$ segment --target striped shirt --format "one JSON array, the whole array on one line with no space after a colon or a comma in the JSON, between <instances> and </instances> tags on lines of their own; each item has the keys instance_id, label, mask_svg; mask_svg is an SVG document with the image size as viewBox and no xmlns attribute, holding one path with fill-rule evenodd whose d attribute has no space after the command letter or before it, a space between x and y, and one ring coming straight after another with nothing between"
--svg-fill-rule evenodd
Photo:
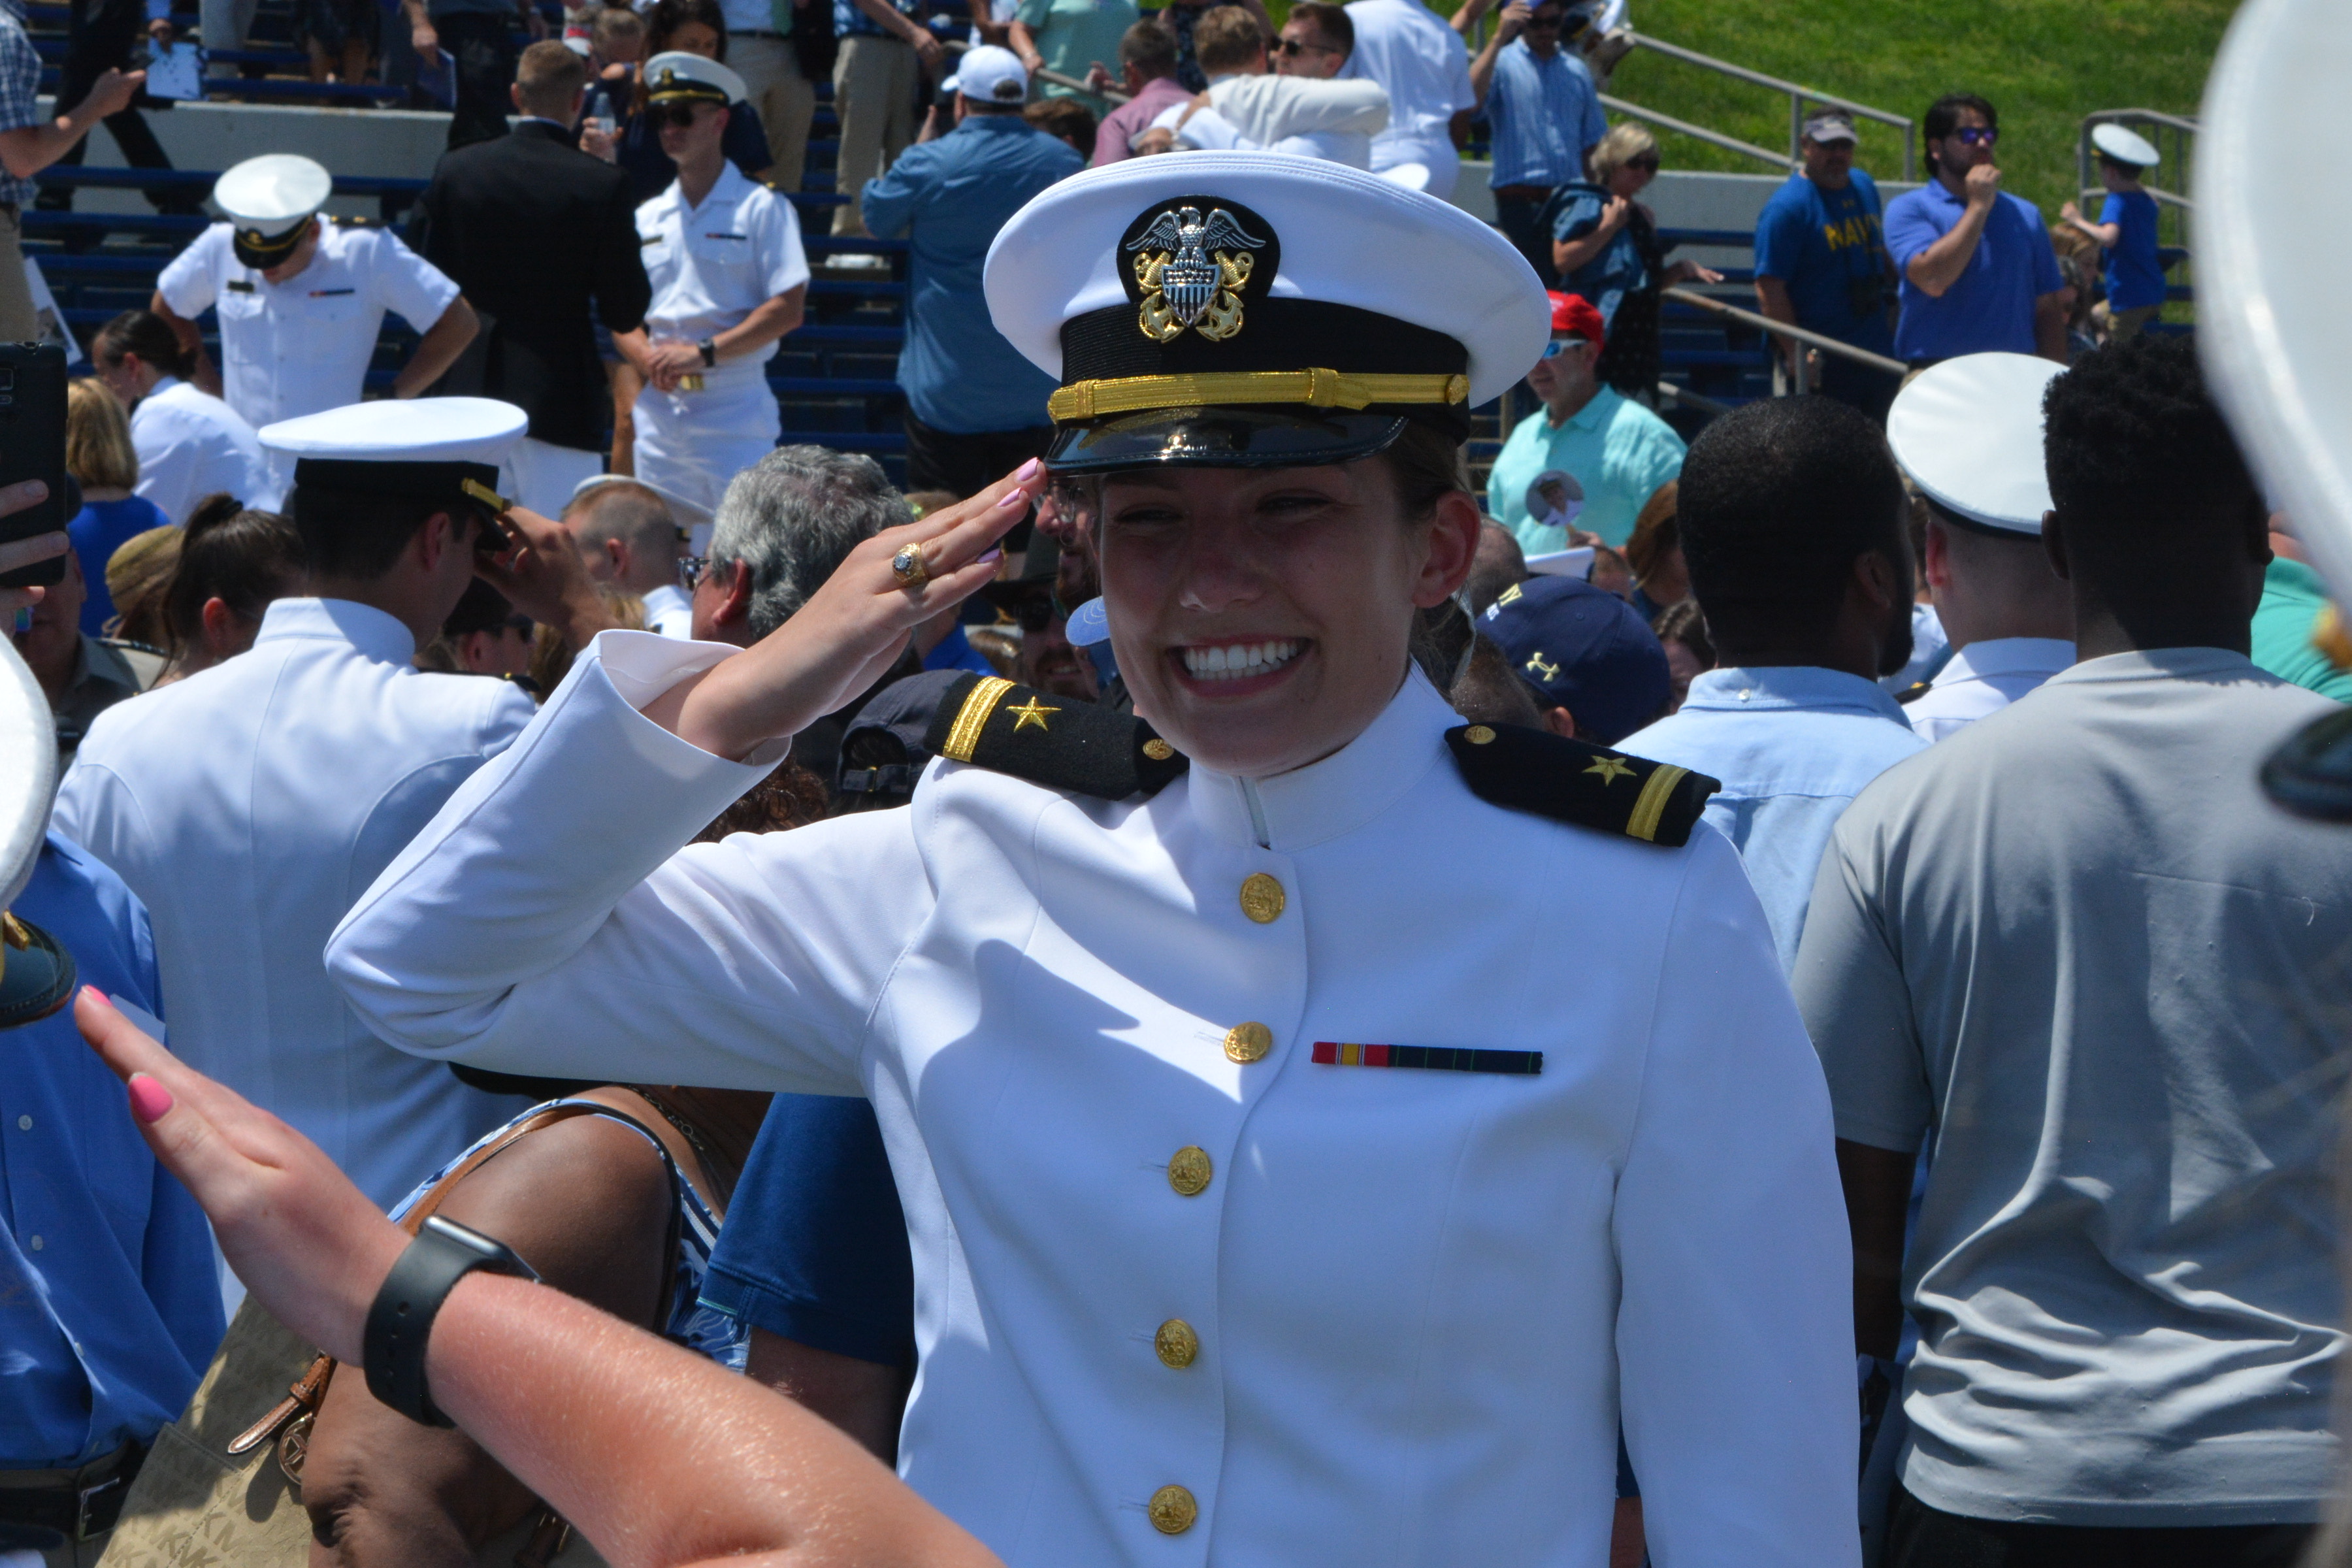
<instances>
[{"instance_id":1,"label":"striped shirt","mask_svg":"<svg viewBox=\"0 0 2352 1568\"><path fill-rule=\"evenodd\" d=\"M37 105L42 66L35 47L25 29L21 0L0 0L0 132L38 126L47 121ZM37 190L34 180L15 177L0 168L0 204L21 205L30 203Z\"/></svg>"},{"instance_id":2,"label":"striped shirt","mask_svg":"<svg viewBox=\"0 0 2352 1568\"><path fill-rule=\"evenodd\" d=\"M1537 56L1523 37L1499 50L1485 111L1492 128L1492 186L1536 185L1552 187L1584 178L1583 155L1607 133L1607 121L1587 68L1570 50L1558 47L1549 58Z\"/></svg>"}]
</instances>

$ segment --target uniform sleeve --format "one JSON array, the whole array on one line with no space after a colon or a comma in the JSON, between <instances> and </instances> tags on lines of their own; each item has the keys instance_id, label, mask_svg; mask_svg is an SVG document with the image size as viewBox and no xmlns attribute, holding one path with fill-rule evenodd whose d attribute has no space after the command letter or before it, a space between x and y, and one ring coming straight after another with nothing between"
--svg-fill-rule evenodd
<instances>
[{"instance_id":1,"label":"uniform sleeve","mask_svg":"<svg viewBox=\"0 0 2352 1568\"><path fill-rule=\"evenodd\" d=\"M768 296L780 296L810 281L811 275L793 205L782 195L772 193L762 222L761 248Z\"/></svg>"},{"instance_id":2,"label":"uniform sleeve","mask_svg":"<svg viewBox=\"0 0 2352 1568\"><path fill-rule=\"evenodd\" d=\"M516 743L469 778L356 903L327 946L328 970L369 1029L404 1050L510 1072L839 1094L862 1092L860 1045L891 966L929 914L934 895L906 812L864 813L787 833L736 836L720 844L681 847L773 767L716 758L657 727L636 710L687 676L717 664L734 650L635 632L604 632Z\"/></svg>"},{"instance_id":3,"label":"uniform sleeve","mask_svg":"<svg viewBox=\"0 0 2352 1568\"><path fill-rule=\"evenodd\" d=\"M758 1224L723 1226L703 1285L703 1299L750 1325L814 1348L884 1365L908 1366L914 1361L913 1274L904 1215L873 1106L864 1099L790 1095L772 1101L731 1200L733 1212L758 1215Z\"/></svg>"},{"instance_id":4,"label":"uniform sleeve","mask_svg":"<svg viewBox=\"0 0 2352 1568\"><path fill-rule=\"evenodd\" d=\"M431 330L461 292L455 281L409 248L396 235L376 230L369 236L378 248L372 274L378 305L397 314L420 334Z\"/></svg>"},{"instance_id":5,"label":"uniform sleeve","mask_svg":"<svg viewBox=\"0 0 2352 1568\"><path fill-rule=\"evenodd\" d=\"M1792 278L1801 258L1809 224L1807 213L1796 203L1777 198L1767 205L1759 220L1754 247L1754 275L1787 280Z\"/></svg>"},{"instance_id":6,"label":"uniform sleeve","mask_svg":"<svg viewBox=\"0 0 2352 1568\"><path fill-rule=\"evenodd\" d=\"M173 524L184 522L194 498L192 493L204 454L195 438L197 433L182 421L169 416L169 411L158 408L152 416L135 426L132 433L140 476L133 493L155 505Z\"/></svg>"},{"instance_id":7,"label":"uniform sleeve","mask_svg":"<svg viewBox=\"0 0 2352 1568\"><path fill-rule=\"evenodd\" d=\"M881 177L866 181L859 195L860 214L870 234L881 238L903 238L910 224L914 206L938 153L926 153L926 148L943 144L935 142L908 149Z\"/></svg>"},{"instance_id":8,"label":"uniform sleeve","mask_svg":"<svg viewBox=\"0 0 2352 1568\"><path fill-rule=\"evenodd\" d=\"M1913 199L1915 193L1906 193L1889 205L1883 219L1886 244L1898 272L1906 268L1910 259L1934 244L1944 233L1934 223L1931 209L1926 202Z\"/></svg>"},{"instance_id":9,"label":"uniform sleeve","mask_svg":"<svg viewBox=\"0 0 2352 1568\"><path fill-rule=\"evenodd\" d=\"M163 268L158 278L157 291L174 314L192 321L215 303L219 288L218 259L228 232L226 225L215 225L209 228Z\"/></svg>"},{"instance_id":10,"label":"uniform sleeve","mask_svg":"<svg viewBox=\"0 0 2352 1568\"><path fill-rule=\"evenodd\" d=\"M1860 1563L1855 1507L1858 1417L1853 1392L1850 1244L1821 1070L1781 978L1763 912L1728 843L1710 829L1696 835L1661 973L1639 1106L1618 1184L1612 1222L1622 1279L1617 1332L1622 1428L1643 1496L1652 1558L1662 1568L1738 1563L1746 1568L1844 1568Z\"/></svg>"},{"instance_id":11,"label":"uniform sleeve","mask_svg":"<svg viewBox=\"0 0 2352 1568\"><path fill-rule=\"evenodd\" d=\"M1887 926L1875 837L1851 809L1835 828L1818 871L1790 980L1807 1027L1824 1065L1839 1139L1899 1152L1916 1152L1931 1119L1932 1103L1907 982Z\"/></svg>"},{"instance_id":12,"label":"uniform sleeve","mask_svg":"<svg viewBox=\"0 0 2352 1568\"><path fill-rule=\"evenodd\" d=\"M1450 36L1447 64L1452 95L1451 108L1456 111L1474 110L1477 107L1477 97L1469 74L1469 57L1465 41L1449 26L1446 30Z\"/></svg>"}]
</instances>

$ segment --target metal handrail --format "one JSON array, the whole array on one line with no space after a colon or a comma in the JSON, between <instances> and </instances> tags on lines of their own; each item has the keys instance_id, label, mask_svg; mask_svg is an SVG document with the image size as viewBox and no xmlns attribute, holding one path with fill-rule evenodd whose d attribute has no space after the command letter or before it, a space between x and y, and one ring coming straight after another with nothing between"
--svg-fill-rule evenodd
<instances>
[{"instance_id":1,"label":"metal handrail","mask_svg":"<svg viewBox=\"0 0 2352 1568\"><path fill-rule=\"evenodd\" d=\"M1653 123L1685 135L1765 162L1785 171L1793 167L1797 161L1789 156L1640 106L1608 94L1598 94L1599 101L1608 110Z\"/></svg>"},{"instance_id":2,"label":"metal handrail","mask_svg":"<svg viewBox=\"0 0 2352 1568\"><path fill-rule=\"evenodd\" d=\"M1841 109L1867 119L1901 129L1904 134L1904 180L1916 181L1916 123L1909 118L1771 76L1644 35L1628 33L1630 43L1727 77L1790 95L1790 147L1786 158L1772 161L1794 163L1801 159L1801 131L1807 104ZM1738 142L1717 133L1701 133L1701 139L1755 155L1759 151L1750 143ZM1669 126L1689 135L1692 131L1677 122ZM1660 124L1669 121L1643 113L1641 118L1657 118Z\"/></svg>"},{"instance_id":3,"label":"metal handrail","mask_svg":"<svg viewBox=\"0 0 2352 1568\"><path fill-rule=\"evenodd\" d=\"M1876 369L1900 375L1907 374L1910 367L1904 362L1860 349L1824 335L1771 319L1681 287L1663 290L1663 299L1691 304Z\"/></svg>"},{"instance_id":4,"label":"metal handrail","mask_svg":"<svg viewBox=\"0 0 2352 1568\"><path fill-rule=\"evenodd\" d=\"M1031 73L1031 79L1066 87L1092 97L1098 97L1115 105L1121 105L1130 100L1130 96L1120 89L1107 86L1098 90L1089 86L1086 81L1046 68L1041 68ZM968 40L940 39L944 50L961 55L971 47Z\"/></svg>"}]
</instances>

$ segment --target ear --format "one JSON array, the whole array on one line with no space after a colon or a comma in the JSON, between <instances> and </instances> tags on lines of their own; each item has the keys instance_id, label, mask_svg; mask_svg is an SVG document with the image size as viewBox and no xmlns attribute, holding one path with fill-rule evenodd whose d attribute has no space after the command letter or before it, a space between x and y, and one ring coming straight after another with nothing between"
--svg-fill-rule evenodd
<instances>
[{"instance_id":1,"label":"ear","mask_svg":"<svg viewBox=\"0 0 2352 1568\"><path fill-rule=\"evenodd\" d=\"M446 554L457 546L457 527L450 513L439 511L431 515L416 531L412 543L418 566L428 574L439 570Z\"/></svg>"},{"instance_id":2,"label":"ear","mask_svg":"<svg viewBox=\"0 0 2352 1568\"><path fill-rule=\"evenodd\" d=\"M1949 568L1948 534L1944 524L1931 514L1925 522L1923 567L1927 585L1939 592L1948 587L1951 580Z\"/></svg>"},{"instance_id":3,"label":"ear","mask_svg":"<svg viewBox=\"0 0 2352 1568\"><path fill-rule=\"evenodd\" d=\"M628 570L630 551L625 542L616 537L604 541L604 551L616 580L625 577Z\"/></svg>"},{"instance_id":4,"label":"ear","mask_svg":"<svg viewBox=\"0 0 2352 1568\"><path fill-rule=\"evenodd\" d=\"M1852 585L1873 613L1885 612L1899 599L1906 596L1899 581L1901 574L1895 563L1884 550L1871 549L1855 557L1852 574Z\"/></svg>"},{"instance_id":5,"label":"ear","mask_svg":"<svg viewBox=\"0 0 2352 1568\"><path fill-rule=\"evenodd\" d=\"M1564 706L1546 706L1543 710L1544 728L1551 733L1565 739L1576 739L1575 723L1571 713Z\"/></svg>"},{"instance_id":6,"label":"ear","mask_svg":"<svg viewBox=\"0 0 2352 1568\"><path fill-rule=\"evenodd\" d=\"M1474 566L1482 518L1471 496L1457 490L1441 497L1427 528L1428 549L1414 585L1412 602L1422 609L1433 608L1460 589Z\"/></svg>"},{"instance_id":7,"label":"ear","mask_svg":"<svg viewBox=\"0 0 2352 1568\"><path fill-rule=\"evenodd\" d=\"M2072 582L2061 515L2055 509L2044 512L2041 537L2045 555L2053 572L2061 580Z\"/></svg>"},{"instance_id":8,"label":"ear","mask_svg":"<svg viewBox=\"0 0 2352 1568\"><path fill-rule=\"evenodd\" d=\"M721 626L747 622L752 594L752 576L746 562L732 563L726 590L714 615L714 620Z\"/></svg>"},{"instance_id":9,"label":"ear","mask_svg":"<svg viewBox=\"0 0 2352 1568\"><path fill-rule=\"evenodd\" d=\"M509 85L509 95L517 114L527 113L519 84Z\"/></svg>"},{"instance_id":10,"label":"ear","mask_svg":"<svg viewBox=\"0 0 2352 1568\"><path fill-rule=\"evenodd\" d=\"M200 637L205 651L215 661L232 656L236 650L235 641L238 629L235 614L223 597L214 596L205 600L200 611Z\"/></svg>"}]
</instances>

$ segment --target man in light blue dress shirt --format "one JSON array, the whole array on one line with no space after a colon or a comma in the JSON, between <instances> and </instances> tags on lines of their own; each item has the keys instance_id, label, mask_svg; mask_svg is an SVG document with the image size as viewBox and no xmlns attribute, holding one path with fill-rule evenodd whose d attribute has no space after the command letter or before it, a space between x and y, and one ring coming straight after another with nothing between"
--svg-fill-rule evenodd
<instances>
[{"instance_id":1,"label":"man in light blue dress shirt","mask_svg":"<svg viewBox=\"0 0 2352 1568\"><path fill-rule=\"evenodd\" d=\"M1915 580L1901 481L1876 426L1847 405L1812 396L1753 403L1711 425L1692 447L1681 470L1678 516L1690 577L1722 663L1695 679L1680 711L1620 742L1622 751L1685 767L1723 781L1704 818L1735 844L1763 906L1784 973L1792 968L1821 857L1845 806L1882 771L1927 746L1876 680L1908 659Z\"/></svg>"},{"instance_id":2,"label":"man in light blue dress shirt","mask_svg":"<svg viewBox=\"0 0 2352 1568\"><path fill-rule=\"evenodd\" d=\"M1470 65L1471 81L1492 129L1492 174L1496 225L1528 260L1549 289L1559 285L1551 259L1551 237L1540 217L1545 203L1558 185L1586 178L1586 156L1607 132L1607 121L1587 66L1563 41L1587 25L1580 11L1570 29L1566 0L1514 0L1503 8L1491 38Z\"/></svg>"}]
</instances>

